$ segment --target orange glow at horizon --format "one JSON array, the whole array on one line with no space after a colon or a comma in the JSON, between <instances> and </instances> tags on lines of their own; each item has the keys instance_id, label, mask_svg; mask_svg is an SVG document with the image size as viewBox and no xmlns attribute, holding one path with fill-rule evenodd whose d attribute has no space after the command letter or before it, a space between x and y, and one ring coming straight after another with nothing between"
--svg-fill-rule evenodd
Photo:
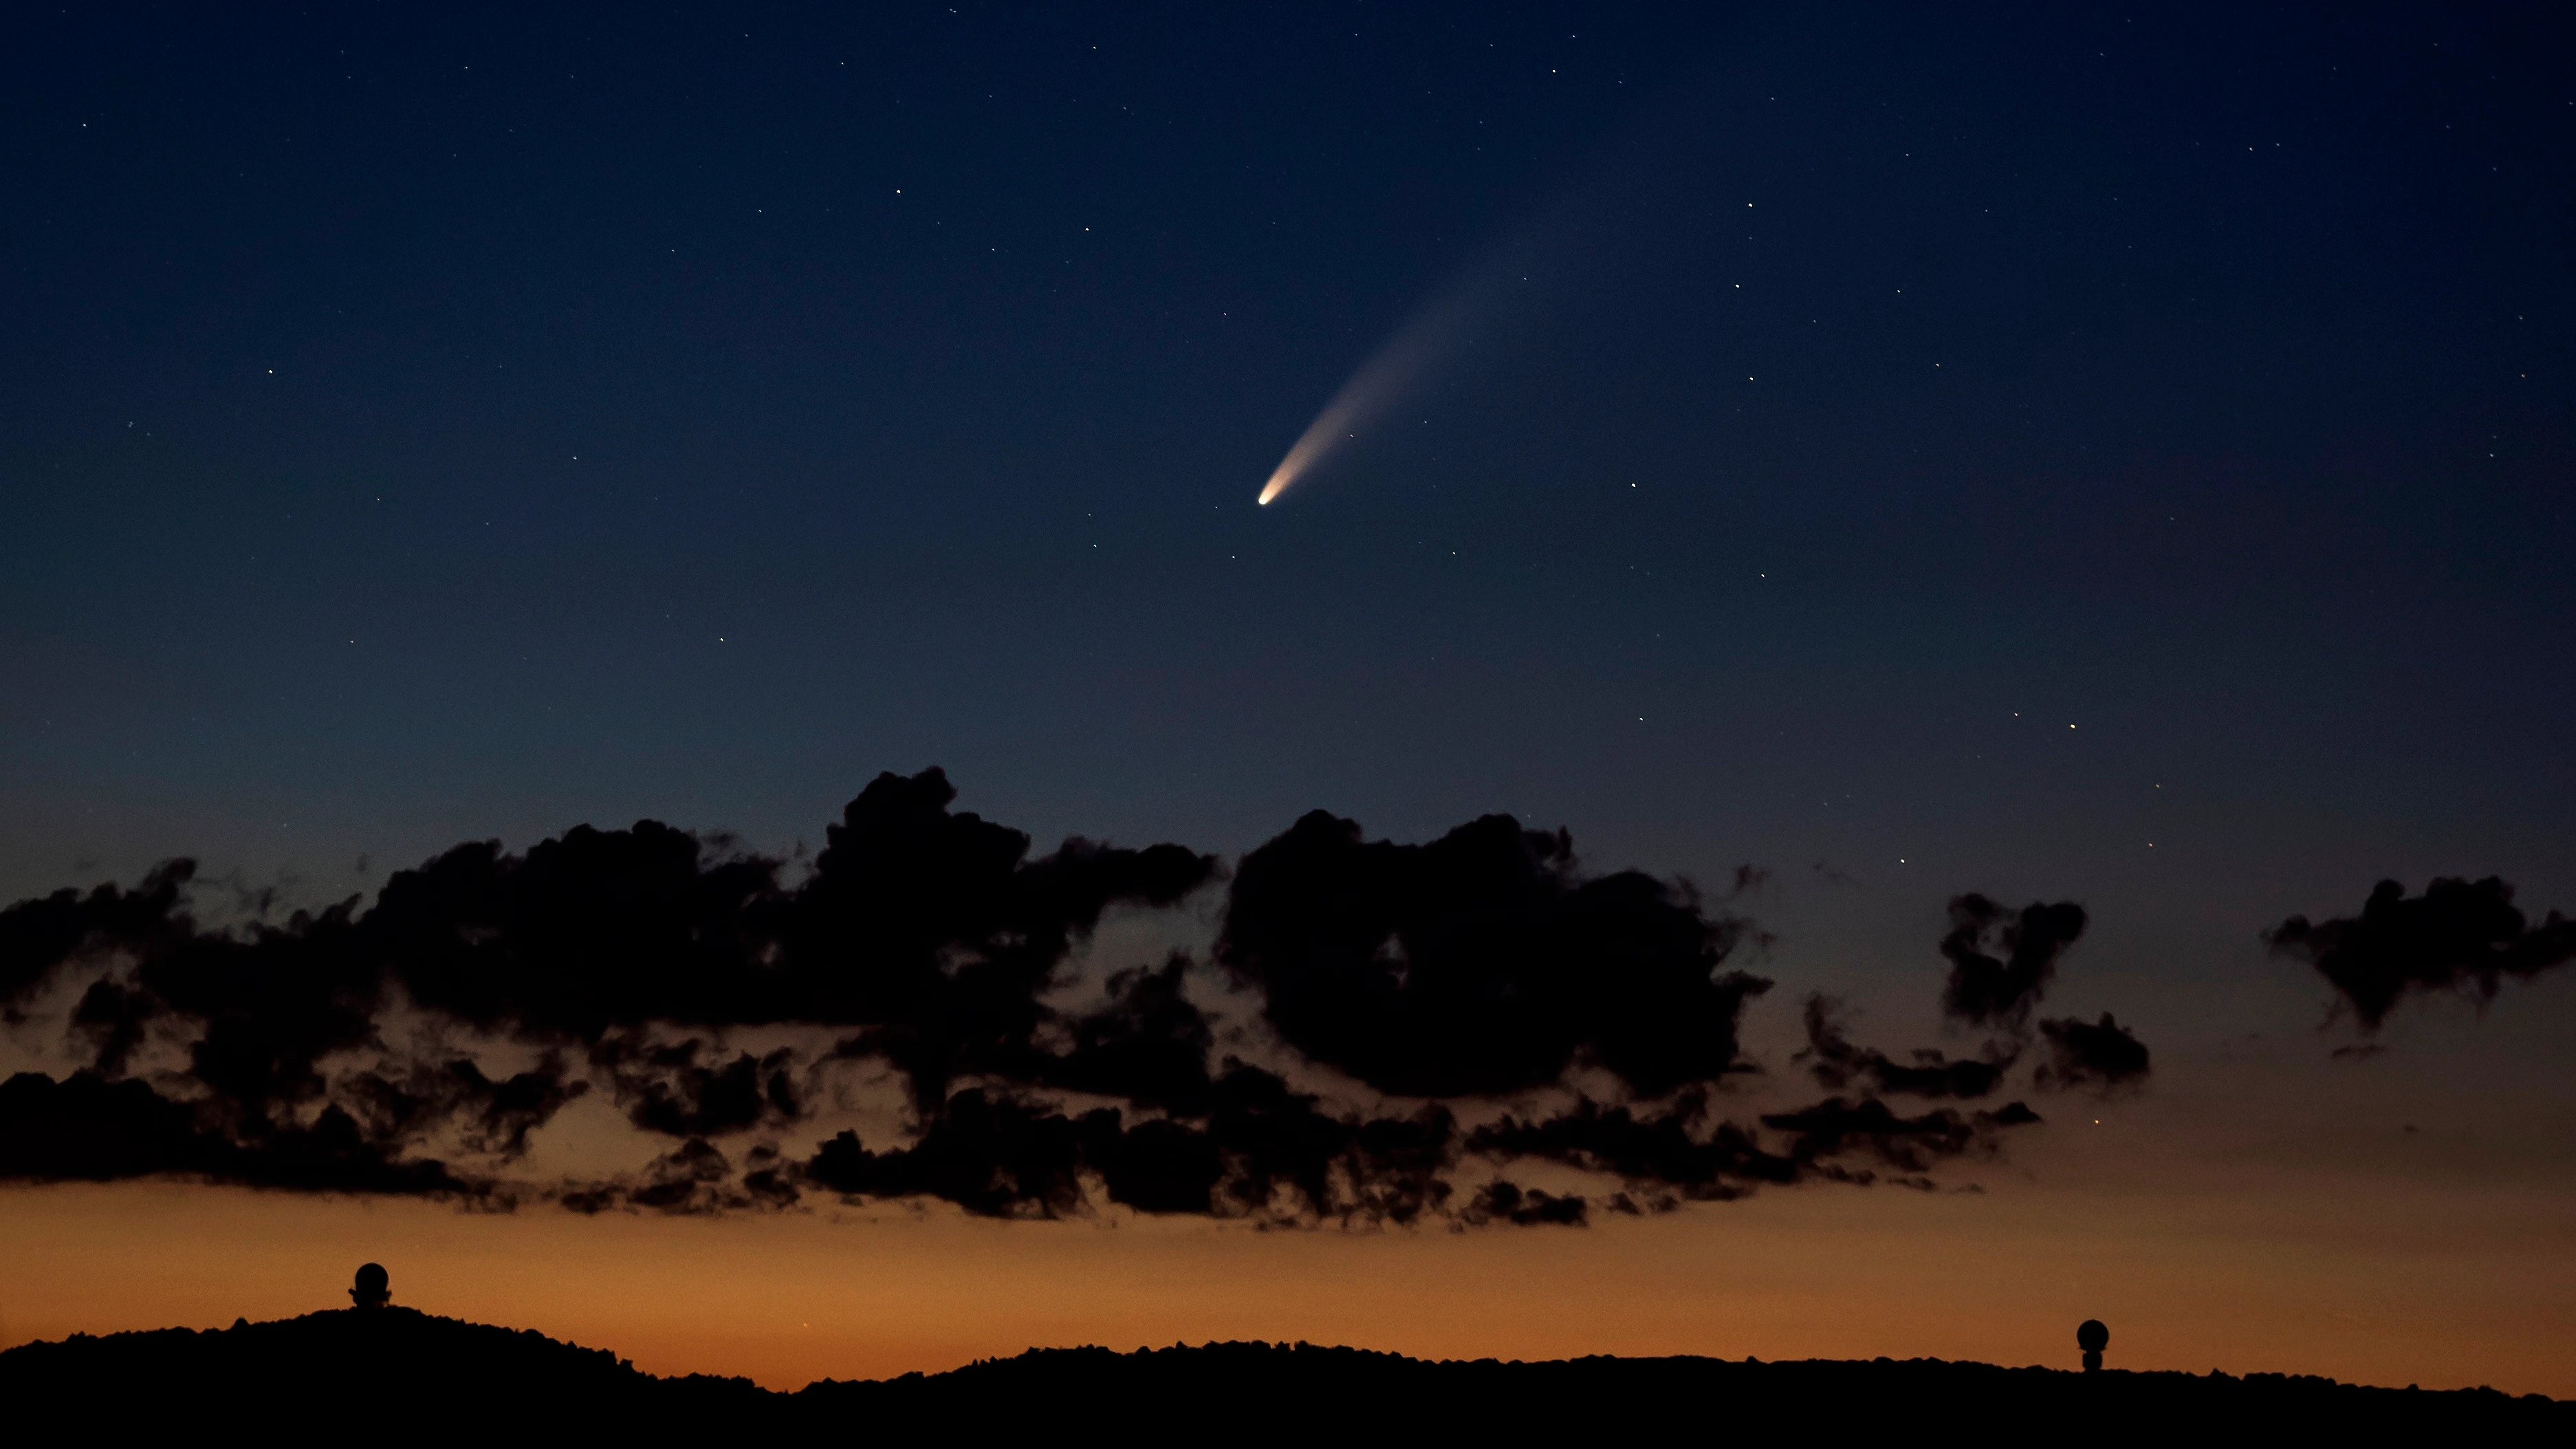
<instances>
[{"instance_id":1,"label":"orange glow at horizon","mask_svg":"<svg viewBox=\"0 0 2576 1449\"><path fill-rule=\"evenodd\" d=\"M2050 1152L2045 1174L1990 1170L1980 1194L1830 1188L1783 1191L1582 1229L1266 1232L1197 1220L996 1222L894 1206L710 1219L558 1213L474 1214L426 1203L304 1198L170 1183L0 1190L12 1250L0 1263L0 1345L66 1334L283 1317L336 1306L357 1263L385 1262L398 1304L611 1349L653 1373L745 1374L773 1388L944 1368L1029 1347L1097 1343L1116 1349L1229 1339L1344 1343L1429 1357L1704 1354L1737 1359L1932 1357L2074 1367L2073 1325L2094 1316L2111 1323L2113 1368L2310 1372L2358 1382L2576 1395L2576 1261L2554 1185L2413 1180L2356 1185L2336 1170L2266 1164L2238 1173L2233 1196L2082 1141Z\"/></svg>"}]
</instances>

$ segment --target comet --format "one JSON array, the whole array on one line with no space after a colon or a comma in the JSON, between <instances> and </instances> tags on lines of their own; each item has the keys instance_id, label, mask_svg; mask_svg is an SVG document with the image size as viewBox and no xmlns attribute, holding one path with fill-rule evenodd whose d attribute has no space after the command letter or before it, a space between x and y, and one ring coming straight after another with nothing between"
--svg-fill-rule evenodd
<instances>
[{"instance_id":1,"label":"comet","mask_svg":"<svg viewBox=\"0 0 2576 1449\"><path fill-rule=\"evenodd\" d=\"M1667 190L1663 170L1642 160L1669 149L1684 120L1669 103L1627 126L1583 179L1560 190L1548 204L1477 249L1361 363L1295 440L1259 490L1257 504L1268 506L1368 434L1436 374L1447 379L1455 366L1479 352L1492 361L1531 339L1527 326L1548 312L1588 295L1607 272L1603 259L1623 246L1619 235L1639 217L1655 214L1648 201Z\"/></svg>"},{"instance_id":2,"label":"comet","mask_svg":"<svg viewBox=\"0 0 2576 1449\"><path fill-rule=\"evenodd\" d=\"M1267 506L1341 445L1352 440L1403 396L1438 350L1436 333L1425 316L1407 324L1352 375L1291 446L1259 492L1257 504Z\"/></svg>"},{"instance_id":3,"label":"comet","mask_svg":"<svg viewBox=\"0 0 2576 1449\"><path fill-rule=\"evenodd\" d=\"M1526 230L1462 271L1429 302L1414 313L1349 378L1290 447L1259 492L1257 504L1267 506L1347 444L1359 438L1416 387L1433 365L1467 348L1480 329L1515 302L1535 271L1529 256L1534 238Z\"/></svg>"}]
</instances>

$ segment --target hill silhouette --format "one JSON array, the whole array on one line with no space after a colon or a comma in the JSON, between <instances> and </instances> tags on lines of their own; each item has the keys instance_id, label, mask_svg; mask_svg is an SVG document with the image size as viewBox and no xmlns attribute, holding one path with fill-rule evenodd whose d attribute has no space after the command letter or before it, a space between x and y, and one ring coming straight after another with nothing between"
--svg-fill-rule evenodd
<instances>
[{"instance_id":1,"label":"hill silhouette","mask_svg":"<svg viewBox=\"0 0 2576 1449\"><path fill-rule=\"evenodd\" d=\"M1622 1436L1655 1431L1792 1433L1829 1440L2018 1422L2074 1442L2129 1442L2179 1433L2357 1434L2373 1441L2471 1432L2564 1440L2576 1427L2576 1403L2494 1392L2367 1388L2304 1376L2060 1371L1934 1360L1738 1362L1700 1358L1432 1361L1348 1348L1234 1342L1121 1353L1101 1348L1039 1349L946 1372L873 1381L820 1381L788 1394L743 1379L650 1376L610 1354L515 1330L386 1308L338 1310L215 1331L172 1329L34 1343L0 1353L0 1398L39 1422L90 1423L115 1438L150 1429L249 1431L283 1443L321 1437L400 1444L465 1433L512 1438L555 1432L799 1432L963 1438L1110 1432L1130 1443L1378 1442L1430 1434Z\"/></svg>"}]
</instances>

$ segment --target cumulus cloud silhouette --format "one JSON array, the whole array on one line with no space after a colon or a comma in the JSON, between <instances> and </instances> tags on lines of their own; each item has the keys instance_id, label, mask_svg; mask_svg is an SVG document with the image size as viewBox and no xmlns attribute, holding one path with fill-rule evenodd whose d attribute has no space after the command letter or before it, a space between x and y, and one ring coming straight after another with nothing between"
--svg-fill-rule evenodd
<instances>
[{"instance_id":1,"label":"cumulus cloud silhouette","mask_svg":"<svg viewBox=\"0 0 2576 1449\"><path fill-rule=\"evenodd\" d=\"M1499 1158L1543 1159L1622 1180L1623 1191L1606 1205L1620 1211L1667 1210L1683 1201L1734 1199L1765 1185L1783 1186L1809 1180L1930 1187L1929 1172L1947 1160L1995 1153L2003 1131L2042 1120L2020 1101L1990 1112L1962 1113L1945 1107L1908 1118L1871 1096L1852 1101L1837 1096L1788 1112L1763 1114L1758 1121L1776 1135L1767 1141L1755 1130L1717 1115L1707 1093L1693 1090L1663 1109L1644 1111L1581 1100L1568 1112L1536 1121L1511 1115L1470 1135L1468 1149Z\"/></svg>"},{"instance_id":2,"label":"cumulus cloud silhouette","mask_svg":"<svg viewBox=\"0 0 2576 1449\"><path fill-rule=\"evenodd\" d=\"M1977 1099L1994 1093L2018 1057L2018 1051L2007 1043L1989 1041L1980 1057L1954 1059L1937 1049L1916 1049L1907 1062L1898 1062L1878 1050L1856 1047L1845 1035L1837 1018L1841 1004L1828 997L1812 994L1805 1003L1804 1020L1808 1046L1799 1056L1822 1086L1839 1091L1857 1082L1881 1093L1937 1098Z\"/></svg>"},{"instance_id":3,"label":"cumulus cloud silhouette","mask_svg":"<svg viewBox=\"0 0 2576 1449\"><path fill-rule=\"evenodd\" d=\"M1978 893L1954 897L1949 906L1951 929L1940 943L1940 952L1952 965L1942 1003L1946 1012L1963 1023L1983 1027L2021 1028L2053 979L2060 959L2084 932L2089 919L2081 906L2071 902L2034 903L2015 912Z\"/></svg>"},{"instance_id":4,"label":"cumulus cloud silhouette","mask_svg":"<svg viewBox=\"0 0 2576 1449\"><path fill-rule=\"evenodd\" d=\"M353 900L233 931L201 927L186 904L193 863L168 862L131 890L63 891L0 911L0 1007L22 1017L26 1002L67 970L99 969L67 1026L94 1061L91 1073L13 1097L11 1175L179 1172L226 1180L366 1191L465 1192L474 1187L419 1150L440 1135L506 1158L590 1083L573 1078L558 1048L577 1048L638 1128L691 1141L787 1124L804 1113L791 1052L724 1057L701 1038L657 1043L653 1031L795 1024L853 1028L929 1102L962 1070L1026 1076L1051 1057L1034 1039L1050 1015L1040 1000L1073 944L1112 903L1172 904L1213 877L1216 861L1169 844L1129 851L1077 839L1032 859L1027 835L948 808L955 792L939 770L879 777L848 806L804 883L782 885L780 864L649 820L624 831L580 827L514 856L492 841L461 845L389 880L370 910ZM440 1020L548 1049L539 1066L494 1082L468 1059L408 1059L380 1035L379 1022L403 1002ZM112 1114L130 1148L61 1173L48 1140L65 1113ZM120 1080L156 1030L185 1045L172 1097ZM665 1165L664 1176L703 1174L703 1161ZM373 1055L377 1067L334 1071L332 1062Z\"/></svg>"},{"instance_id":5,"label":"cumulus cloud silhouette","mask_svg":"<svg viewBox=\"0 0 2576 1449\"><path fill-rule=\"evenodd\" d=\"M784 1047L757 1059L745 1051L728 1062L707 1062L706 1044L696 1038L660 1047L611 1037L592 1052L592 1062L608 1072L618 1099L634 1126L669 1136L687 1138L715 1136L792 1123L802 1115L801 1095L793 1077L796 1053Z\"/></svg>"},{"instance_id":6,"label":"cumulus cloud silhouette","mask_svg":"<svg viewBox=\"0 0 2576 1449\"><path fill-rule=\"evenodd\" d=\"M443 1162L430 1159L395 1160L382 1141L370 1138L346 1109L334 1104L304 1124L257 1123L247 1128L210 1127L200 1108L164 1097L140 1080L110 1081L85 1070L58 1081L41 1073L19 1073L0 1085L0 1180L43 1181L80 1180L105 1181L156 1175L185 1175L211 1181L298 1191L451 1197L482 1195L490 1185L453 1174Z\"/></svg>"},{"instance_id":7,"label":"cumulus cloud silhouette","mask_svg":"<svg viewBox=\"0 0 2576 1449\"><path fill-rule=\"evenodd\" d=\"M2357 915L2313 922L2294 915L2263 934L2273 952L2309 963L2326 979L2366 1033L2375 1032L2403 997L2440 991L2463 992L2492 1001L2504 977L2528 978L2576 959L2576 923L2553 911L2536 926L2513 903L2513 886L2492 875L2475 881L2455 877L2433 878L2421 895L2408 896L2400 882L2384 879L2374 887Z\"/></svg>"},{"instance_id":8,"label":"cumulus cloud silhouette","mask_svg":"<svg viewBox=\"0 0 2576 1449\"><path fill-rule=\"evenodd\" d=\"M852 1199L932 1196L985 1216L1061 1217L1083 1209L1086 1175L1098 1177L1109 1199L1148 1212L1231 1216L1287 1223L1415 1220L1443 1205L1451 1189L1442 1176L1454 1157L1455 1123L1445 1110L1430 1106L1406 1118L1335 1114L1273 1073L1235 1063L1214 1083L1203 1117L1130 1119L1115 1107L1074 1114L970 1088L948 1100L911 1146L872 1152L849 1130L824 1143L805 1170L809 1183Z\"/></svg>"},{"instance_id":9,"label":"cumulus cloud silhouette","mask_svg":"<svg viewBox=\"0 0 2576 1449\"><path fill-rule=\"evenodd\" d=\"M1358 823L1317 810L1244 858L1233 883L1217 958L1263 992L1265 1017L1292 1046L1385 1092L1423 1096L1499 1095L1556 1082L1577 1063L1601 1068L1641 1095L1658 1096L1742 1069L1736 1034L1743 1005L1772 983L1722 966L1744 932L1743 921L1707 912L1688 889L1634 872L1591 877L1580 870L1567 835L1527 831L1509 816L1486 816L1423 846L1364 840Z\"/></svg>"},{"instance_id":10,"label":"cumulus cloud silhouette","mask_svg":"<svg viewBox=\"0 0 2576 1449\"><path fill-rule=\"evenodd\" d=\"M1075 838L1039 855L1026 834L954 808L955 790L938 770L879 777L845 807L808 870L659 823L569 830L518 853L474 841L391 876L374 899L222 928L191 915L192 864L174 860L134 886L60 892L0 910L0 1012L87 1066L0 1082L0 1178L33 1181L172 1175L293 1190L445 1196L499 1207L546 1199L580 1213L769 1211L805 1200L942 1201L980 1217L1049 1219L1120 1208L1281 1224L1565 1225L1811 1181L1924 1185L1941 1164L1990 1152L2029 1109L1898 1111L1882 1097L1976 1100L1997 1094L2017 1058L2017 1037L1961 1059L1924 1049L1903 1060L1850 1041L1821 997L1809 1000L1807 1066L1831 1096L1782 1113L1728 1115L1728 1084L1755 1069L1739 1043L1744 1008L1772 984L1732 965L1754 928L1679 881L1586 869L1568 838L1489 815L1420 845L1369 839L1356 822L1315 811L1225 872L1216 858L1169 843L1130 849ZM1952 902L1950 1004L1960 1016L2018 1029L2084 920L2072 903L2011 912L1973 895ZM1222 880L1228 882L1211 961L1180 951L1077 981L1074 952L1113 907L1167 908ZM587 1095L649 1147L631 1172L549 1183L526 1169L533 1138ZM2144 1050L2106 1018L2099 1028L2051 1021L2044 1084L2111 1084L2144 1073ZM895 1120L863 1128L813 1125L859 1079L883 1083Z\"/></svg>"},{"instance_id":11,"label":"cumulus cloud silhouette","mask_svg":"<svg viewBox=\"0 0 2576 1449\"><path fill-rule=\"evenodd\" d=\"M2035 1077L2040 1086L2064 1089L2087 1087L2108 1091L2140 1083L2150 1072L2150 1050L2106 1011L2095 1024L2072 1018L2043 1021L2038 1026L2050 1049L2050 1059L2040 1067Z\"/></svg>"}]
</instances>

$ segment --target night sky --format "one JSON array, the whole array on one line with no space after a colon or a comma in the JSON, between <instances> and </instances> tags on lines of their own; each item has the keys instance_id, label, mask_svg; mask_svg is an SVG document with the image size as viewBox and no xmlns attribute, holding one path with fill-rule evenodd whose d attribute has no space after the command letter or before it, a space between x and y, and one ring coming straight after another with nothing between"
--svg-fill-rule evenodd
<instances>
[{"instance_id":1,"label":"night sky","mask_svg":"<svg viewBox=\"0 0 2576 1449\"><path fill-rule=\"evenodd\" d=\"M1934 1354L2057 1363L2078 1318L2112 1321L2115 1362L2576 1393L2576 936L2548 913L2576 910L2576 28L2551 7L2180 7L956 6L43 8L15 16L0 88L0 902L198 865L146 930L105 914L50 947L0 921L1 1068L148 1084L254 1155L338 1100L351 1056L476 1031L496 1080L553 1050L596 1081L502 1178L557 1184L505 1214L425 1178L289 1179L207 1156L117 1172L46 1169L0 1120L1 1342L324 1306L357 1260L385 1260L399 1300L610 1345L649 1367L804 1379L935 1368L1040 1342L1303 1337L1424 1353ZM880 950L870 922L951 888L944 854L862 825L936 766L964 811L1032 836L1022 872L902 949L1033 956L1049 1064L967 1040L962 1009L639 993L595 1021L502 987L438 1008L387 927L332 960L392 973L306 1093L228 1088L191 1044L250 998L192 1006L166 927L299 961L340 950L288 916L378 891L460 842L498 841L500 868L575 827L656 821L773 865L774 893L725 917L761 962ZM1570 1123L1573 1101L1752 1123L1868 1093L1977 1137L1857 1169L1800 1118L1760 1138L1795 1164L1547 1177L1480 1138L1437 1212L1232 1209L963 1193L887 1166L960 1085L1198 1121L1191 1099L1086 1077L1086 1001L1134 1008L1171 950L1214 1042L1355 1122ZM1397 338L1402 385L1276 502L1254 498L1304 429ZM1485 837L1545 868L1536 904L1468 909L1486 866L1409 848L1497 814ZM1520 1057L1517 1011L1430 982L1519 960L1579 1033ZM793 1085L735 1122L652 1051L686 1038ZM625 937L526 932L513 970L635 972ZM1686 918L1706 946L1602 986L1595 953ZM1991 1095L1892 1077L1917 1047L2013 1072ZM128 983L137 1045L109 1072L91 981ZM1296 975L1348 944L1409 1006ZM753 1198L754 1138L807 1175L793 1204ZM714 1141L733 1176L674 1199L688 1141ZM2067 1045L2108 1011L2154 1065ZM382 1137L378 1165L458 1160L452 1139ZM1160 856L1050 854L1069 835ZM1679 1046L1639 1022L1710 1024Z\"/></svg>"}]
</instances>

